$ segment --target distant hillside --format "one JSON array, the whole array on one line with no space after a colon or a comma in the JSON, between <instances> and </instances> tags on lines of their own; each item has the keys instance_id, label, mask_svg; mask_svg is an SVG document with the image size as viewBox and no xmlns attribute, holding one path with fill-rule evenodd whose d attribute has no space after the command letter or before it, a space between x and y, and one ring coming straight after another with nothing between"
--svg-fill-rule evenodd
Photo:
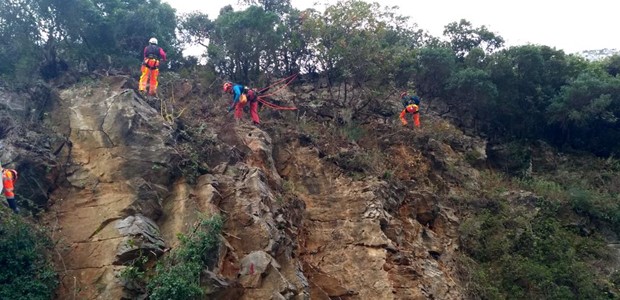
<instances>
[{"instance_id":1,"label":"distant hillside","mask_svg":"<svg viewBox=\"0 0 620 300\"><path fill-rule=\"evenodd\" d=\"M591 50L587 50L577 53L580 55L584 57L588 60L591 61L595 61L600 60L613 55L616 54L620 54L620 50L618 49L613 49L603 48L605 49Z\"/></svg>"}]
</instances>

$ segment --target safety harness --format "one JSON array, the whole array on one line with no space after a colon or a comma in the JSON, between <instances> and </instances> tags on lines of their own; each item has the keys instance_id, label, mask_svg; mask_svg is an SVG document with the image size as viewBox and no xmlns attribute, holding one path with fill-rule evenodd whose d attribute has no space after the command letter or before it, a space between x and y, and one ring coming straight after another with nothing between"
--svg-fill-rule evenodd
<instances>
[{"instance_id":1,"label":"safety harness","mask_svg":"<svg viewBox=\"0 0 620 300\"><path fill-rule=\"evenodd\" d=\"M147 68L154 70L159 68L161 56L160 58L160 47L159 47L155 45L148 45L145 51L145 57L143 63Z\"/></svg>"}]
</instances>

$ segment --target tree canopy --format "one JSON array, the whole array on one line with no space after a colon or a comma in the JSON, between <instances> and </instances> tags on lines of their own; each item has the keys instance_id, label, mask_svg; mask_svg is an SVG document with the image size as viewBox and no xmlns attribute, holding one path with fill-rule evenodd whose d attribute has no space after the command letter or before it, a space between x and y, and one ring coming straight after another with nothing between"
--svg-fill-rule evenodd
<instances>
[{"instance_id":1,"label":"tree canopy","mask_svg":"<svg viewBox=\"0 0 620 300\"><path fill-rule=\"evenodd\" d=\"M420 29L408 18L398 13L398 9L358 0L343 0L329 6L322 12L312 9L300 11L292 7L289 0L252 0L240 1L247 6L240 10L224 6L215 20L199 11L177 16L174 9L159 0L0 0L0 76L18 87L27 85L37 78L50 79L68 70L86 72L103 68L132 68L137 65L143 48L150 37L157 37L161 46L168 52L173 66L188 65L179 53L182 47L192 45L203 46L207 64L222 77L248 84L299 72L322 75L336 91L334 105L355 110L366 109L379 104L372 102L381 93L383 98L400 90L411 89L430 102L439 101L448 109L442 113L453 114L478 132L499 140L525 139L530 140L543 139L562 147L568 147L607 155L618 152L620 145L616 140L618 111L617 96L620 59L617 55L596 63L545 45L504 46L504 38L484 26L477 27L469 21L462 19L446 25L442 37L432 36Z\"/></svg>"},{"instance_id":2,"label":"tree canopy","mask_svg":"<svg viewBox=\"0 0 620 300\"><path fill-rule=\"evenodd\" d=\"M60 71L71 68L89 71L99 68L122 67L139 62L142 49L150 37L156 37L160 45L170 53L171 59L179 55L180 49L176 36L177 18L173 8L159 0L0 0L0 57L3 61L0 71L0 75L7 79L12 79L19 84L25 84L37 78L32 73L38 73L45 79L57 76Z\"/></svg>"}]
</instances>

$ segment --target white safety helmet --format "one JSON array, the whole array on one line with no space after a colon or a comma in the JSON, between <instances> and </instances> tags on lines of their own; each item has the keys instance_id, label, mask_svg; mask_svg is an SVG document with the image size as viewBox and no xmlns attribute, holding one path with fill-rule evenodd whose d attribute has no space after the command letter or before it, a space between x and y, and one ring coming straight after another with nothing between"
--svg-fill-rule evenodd
<instances>
[{"instance_id":1,"label":"white safety helmet","mask_svg":"<svg viewBox=\"0 0 620 300\"><path fill-rule=\"evenodd\" d=\"M151 44L153 44L157 45L158 43L157 39L153 37L149 40L150 45Z\"/></svg>"}]
</instances>

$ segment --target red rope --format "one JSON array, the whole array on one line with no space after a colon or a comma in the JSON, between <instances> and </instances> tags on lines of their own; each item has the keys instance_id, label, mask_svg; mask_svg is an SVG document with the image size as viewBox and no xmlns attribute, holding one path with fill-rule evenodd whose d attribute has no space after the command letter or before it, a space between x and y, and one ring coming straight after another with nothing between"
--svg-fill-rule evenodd
<instances>
[{"instance_id":1,"label":"red rope","mask_svg":"<svg viewBox=\"0 0 620 300\"><path fill-rule=\"evenodd\" d=\"M275 86L280 83L286 81L291 78L295 77L299 74L295 73L297 74L294 74L290 76L283 79L279 80L275 82L269 86L268 86L264 88L260 90L263 90L269 89L274 86Z\"/></svg>"},{"instance_id":2,"label":"red rope","mask_svg":"<svg viewBox=\"0 0 620 300\"><path fill-rule=\"evenodd\" d=\"M278 110L295 110L298 108L294 107L287 107L279 106L275 104L271 103L267 101L261 97L258 97L258 101L262 103L264 105L270 108Z\"/></svg>"},{"instance_id":3,"label":"red rope","mask_svg":"<svg viewBox=\"0 0 620 300\"><path fill-rule=\"evenodd\" d=\"M285 84L281 86L276 90L270 93L271 94L261 95L264 97L271 96L283 89L291 83L298 75L299 74L294 74L294 75L287 77L285 81L284 80ZM267 88L270 88L276 85L277 84L272 84L272 85ZM278 84L282 82L282 80L281 79L278 83Z\"/></svg>"},{"instance_id":4,"label":"red rope","mask_svg":"<svg viewBox=\"0 0 620 300\"><path fill-rule=\"evenodd\" d=\"M267 90L283 82L285 83L276 90L268 94L257 97L259 102L260 102L264 105L270 108L278 110L295 110L298 108L294 107L285 107L274 104L267 101L263 98L273 95L287 86L298 76L298 73L297 73L283 79L277 81L269 86L262 89L260 90Z\"/></svg>"}]
</instances>

